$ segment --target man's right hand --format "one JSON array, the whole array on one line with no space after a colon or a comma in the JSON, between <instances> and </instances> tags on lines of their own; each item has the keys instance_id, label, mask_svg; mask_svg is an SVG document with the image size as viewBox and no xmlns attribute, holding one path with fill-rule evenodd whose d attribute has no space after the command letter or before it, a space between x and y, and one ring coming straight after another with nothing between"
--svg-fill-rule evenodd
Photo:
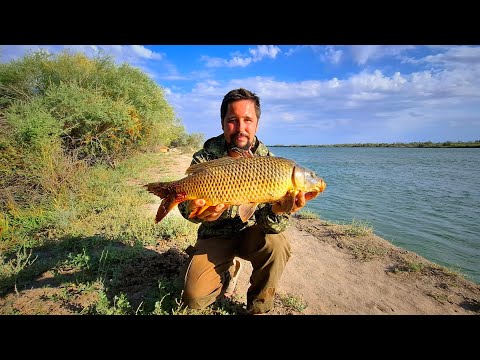
<instances>
[{"instance_id":1,"label":"man's right hand","mask_svg":"<svg viewBox=\"0 0 480 360\"><path fill-rule=\"evenodd\" d=\"M228 207L229 206L227 206L223 204L219 204L217 205L208 207L205 211L198 215L196 217L201 220L209 222L217 220ZM205 205L205 201L206 200L202 199L191 200L190 211L190 212L196 210L194 209L198 207L202 207Z\"/></svg>"}]
</instances>

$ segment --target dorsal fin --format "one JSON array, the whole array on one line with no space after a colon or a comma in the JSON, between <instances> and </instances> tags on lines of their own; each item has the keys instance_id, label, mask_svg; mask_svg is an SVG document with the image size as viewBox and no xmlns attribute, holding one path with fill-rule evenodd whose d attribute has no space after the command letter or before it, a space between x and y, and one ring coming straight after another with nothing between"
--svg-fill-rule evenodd
<instances>
[{"instance_id":1,"label":"dorsal fin","mask_svg":"<svg viewBox=\"0 0 480 360\"><path fill-rule=\"evenodd\" d=\"M208 169L220 166L224 166L233 162L237 160L236 159L228 156L226 157L225 157L209 161L191 165L186 171L186 174L189 175L196 174L196 173L204 171Z\"/></svg>"}]
</instances>

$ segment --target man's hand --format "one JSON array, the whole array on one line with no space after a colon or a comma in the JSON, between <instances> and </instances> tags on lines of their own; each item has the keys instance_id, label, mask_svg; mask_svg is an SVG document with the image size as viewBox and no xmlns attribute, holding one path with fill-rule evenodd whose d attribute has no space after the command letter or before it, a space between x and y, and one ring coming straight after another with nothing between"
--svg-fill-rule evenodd
<instances>
[{"instance_id":1,"label":"man's hand","mask_svg":"<svg viewBox=\"0 0 480 360\"><path fill-rule=\"evenodd\" d=\"M307 200L305 196L305 192L301 191L299 191L295 198L293 208L288 212L293 213L300 210L301 208L305 206ZM283 200L272 205L272 210L275 214L279 215L285 213L283 203L287 200ZM311 198L307 199L310 200Z\"/></svg>"},{"instance_id":2,"label":"man's hand","mask_svg":"<svg viewBox=\"0 0 480 360\"><path fill-rule=\"evenodd\" d=\"M196 217L201 220L209 222L217 220L228 207L229 206L227 206L223 204L219 204L217 205L208 207L205 211L198 215ZM192 200L190 207L190 212L194 211L197 207L202 207L206 204L204 199L195 199L197 200Z\"/></svg>"}]
</instances>

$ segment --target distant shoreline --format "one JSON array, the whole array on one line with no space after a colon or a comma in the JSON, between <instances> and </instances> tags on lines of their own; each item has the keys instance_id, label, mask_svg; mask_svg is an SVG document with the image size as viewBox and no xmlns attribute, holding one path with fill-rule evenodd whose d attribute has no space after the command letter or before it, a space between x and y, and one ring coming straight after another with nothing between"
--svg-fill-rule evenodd
<instances>
[{"instance_id":1,"label":"distant shoreline","mask_svg":"<svg viewBox=\"0 0 480 360\"><path fill-rule=\"evenodd\" d=\"M268 145L268 147L384 147L407 148L480 148L480 140L470 142L453 142L449 141L436 143L430 142L397 143L367 143L345 144L333 144L325 145L321 144L313 145L301 145L297 144L287 145L280 144L272 145Z\"/></svg>"}]
</instances>

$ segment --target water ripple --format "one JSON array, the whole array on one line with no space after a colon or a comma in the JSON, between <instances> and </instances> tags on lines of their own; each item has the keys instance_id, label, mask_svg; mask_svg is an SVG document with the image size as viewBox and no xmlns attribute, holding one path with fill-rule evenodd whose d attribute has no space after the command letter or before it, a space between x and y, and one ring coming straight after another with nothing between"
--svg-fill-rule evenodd
<instances>
[{"instance_id":1,"label":"water ripple","mask_svg":"<svg viewBox=\"0 0 480 360\"><path fill-rule=\"evenodd\" d=\"M323 177L327 184L325 192L306 205L320 214L323 219L338 222L350 222L354 219L368 221L378 235L397 245L417 253L441 265L457 268L475 282L480 283L480 188L477 183L480 176L480 149L423 149L401 148L273 148L275 155L293 159Z\"/></svg>"}]
</instances>

